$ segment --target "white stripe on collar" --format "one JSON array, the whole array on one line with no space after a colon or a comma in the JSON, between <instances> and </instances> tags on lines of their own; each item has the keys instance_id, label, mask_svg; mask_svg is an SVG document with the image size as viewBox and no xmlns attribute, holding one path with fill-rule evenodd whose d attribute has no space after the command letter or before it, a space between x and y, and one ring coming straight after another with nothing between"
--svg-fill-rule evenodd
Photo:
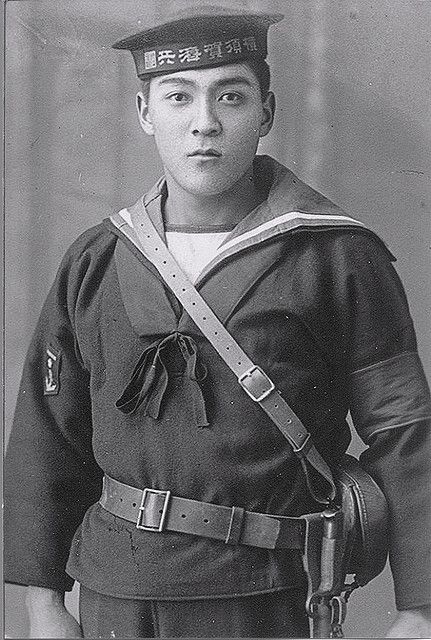
<instances>
[{"instance_id":1,"label":"white stripe on collar","mask_svg":"<svg viewBox=\"0 0 431 640\"><path fill-rule=\"evenodd\" d=\"M352 224L364 227L363 223L348 216L340 215L314 214L294 211L282 215L270 220L231 240L222 244L219 248L217 253L220 254L231 249L238 244L250 240L256 236L262 234L267 235L266 232L277 227L286 227L280 229L281 232L301 225L308 226L315 226L319 224L333 226L337 224ZM289 225L285 223L294 223Z\"/></svg>"}]
</instances>

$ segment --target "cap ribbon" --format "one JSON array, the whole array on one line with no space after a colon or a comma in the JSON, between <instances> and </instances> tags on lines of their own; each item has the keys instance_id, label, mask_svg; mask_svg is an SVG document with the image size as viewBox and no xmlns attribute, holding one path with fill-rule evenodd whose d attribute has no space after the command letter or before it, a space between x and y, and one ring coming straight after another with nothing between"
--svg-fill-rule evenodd
<instances>
[{"instance_id":1,"label":"cap ribbon","mask_svg":"<svg viewBox=\"0 0 431 640\"><path fill-rule=\"evenodd\" d=\"M233 37L226 40L207 41L192 43L173 43L149 49L135 49L131 51L135 60L138 75L178 71L183 69L210 66L216 64L234 63L252 57L265 57L267 51L258 38L253 35L238 35L238 37Z\"/></svg>"}]
</instances>

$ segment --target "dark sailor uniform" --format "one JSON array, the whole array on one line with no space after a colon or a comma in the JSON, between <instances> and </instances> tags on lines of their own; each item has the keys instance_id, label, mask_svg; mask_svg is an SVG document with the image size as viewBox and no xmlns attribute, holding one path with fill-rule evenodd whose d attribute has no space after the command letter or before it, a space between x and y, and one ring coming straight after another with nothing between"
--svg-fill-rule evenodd
<instances>
[{"instance_id":1,"label":"dark sailor uniform","mask_svg":"<svg viewBox=\"0 0 431 640\"><path fill-rule=\"evenodd\" d=\"M141 531L132 523L112 515L98 503L103 473L134 487L168 490L177 496L271 514L298 515L312 508L301 469L287 442L263 411L242 391L237 380L166 287L153 267L108 219L83 234L67 251L46 301L27 355L6 462L5 519L6 581L68 591L76 578L86 589L121 598L171 600L210 598L272 592L301 586L305 580L297 551L259 549L181 533ZM368 446L361 461L384 489L391 508L391 561L399 609L427 605L429 594L429 445L430 396L417 353L414 329L403 290L392 264L394 258L380 239L268 156L255 158L255 180L268 198L235 227L196 283L198 290L252 360L268 373L310 432L317 447L329 462L344 454L352 437L345 418L350 410L357 431ZM163 179L143 200L147 214L163 237L162 209L167 187ZM140 402L128 404L121 401L129 391L136 391Z\"/></svg>"}]
</instances>

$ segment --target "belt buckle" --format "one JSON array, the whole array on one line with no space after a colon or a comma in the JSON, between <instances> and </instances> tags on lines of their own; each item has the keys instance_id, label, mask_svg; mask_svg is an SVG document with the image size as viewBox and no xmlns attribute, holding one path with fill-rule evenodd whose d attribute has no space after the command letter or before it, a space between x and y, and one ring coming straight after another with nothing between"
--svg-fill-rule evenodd
<instances>
[{"instance_id":1,"label":"belt buckle","mask_svg":"<svg viewBox=\"0 0 431 640\"><path fill-rule=\"evenodd\" d=\"M141 503L139 508L137 520L136 527L141 530L157 532L162 532L164 527L164 523L166 518L171 492L169 491L158 490L149 488L145 488L143 491ZM160 495L164 496L164 500L163 505L161 512L159 524L157 526L147 525L142 525L143 513L146 507L145 504L149 494L153 494Z\"/></svg>"},{"instance_id":2,"label":"belt buckle","mask_svg":"<svg viewBox=\"0 0 431 640\"><path fill-rule=\"evenodd\" d=\"M264 399L275 389L275 385L263 370L259 366L255 365L248 370L238 378L238 382L253 401L260 402Z\"/></svg>"}]
</instances>

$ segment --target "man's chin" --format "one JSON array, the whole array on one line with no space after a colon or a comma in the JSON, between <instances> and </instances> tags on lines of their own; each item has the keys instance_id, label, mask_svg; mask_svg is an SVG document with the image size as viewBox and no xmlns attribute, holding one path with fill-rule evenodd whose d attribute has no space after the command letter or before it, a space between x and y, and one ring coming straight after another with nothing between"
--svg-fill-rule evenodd
<instances>
[{"instance_id":1,"label":"man's chin","mask_svg":"<svg viewBox=\"0 0 431 640\"><path fill-rule=\"evenodd\" d=\"M222 177L212 176L207 173L206 175L200 175L193 179L189 179L185 181L179 182L180 186L187 192L192 195L203 198L219 196L230 191L234 188L238 181L237 177L229 176L228 180L224 174Z\"/></svg>"}]
</instances>

